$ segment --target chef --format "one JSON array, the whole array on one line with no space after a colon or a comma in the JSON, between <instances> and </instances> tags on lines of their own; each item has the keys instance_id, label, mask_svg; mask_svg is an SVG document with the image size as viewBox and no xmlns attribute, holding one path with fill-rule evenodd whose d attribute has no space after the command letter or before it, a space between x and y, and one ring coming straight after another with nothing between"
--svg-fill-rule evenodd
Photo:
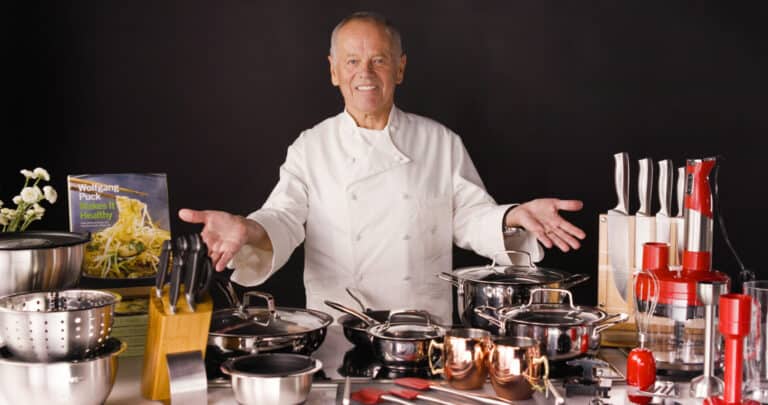
<instances>
[{"instance_id":1,"label":"chef","mask_svg":"<svg viewBox=\"0 0 768 405\"><path fill-rule=\"evenodd\" d=\"M523 204L497 204L485 188L459 136L436 121L400 110L394 104L395 87L403 81L406 63L398 30L378 13L355 13L343 19L332 32L329 62L331 83L340 89L345 105L344 111L302 132L288 149L286 159L280 169L278 182L262 208L244 217L220 211L180 210L179 215L183 221L203 224L202 235L217 270L233 267L232 281L250 287L262 283L283 266L295 248L304 241L305 255L304 279L307 307L329 312L323 300L352 303L344 288L354 288L369 307L381 309L426 309L440 323L451 324L451 284L438 279L435 274L452 269L452 244L488 257L506 249L530 251L536 262L544 256L539 243L548 248L556 246L563 251L579 248L584 232L561 217L558 210L577 211L583 206L580 201L549 198L532 200Z\"/></svg>"}]
</instances>

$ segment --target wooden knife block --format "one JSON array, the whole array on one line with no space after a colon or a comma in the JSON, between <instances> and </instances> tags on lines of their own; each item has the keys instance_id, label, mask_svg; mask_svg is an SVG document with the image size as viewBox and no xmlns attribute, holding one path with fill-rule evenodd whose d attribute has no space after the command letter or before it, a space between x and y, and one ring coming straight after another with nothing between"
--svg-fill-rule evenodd
<instances>
[{"instance_id":1,"label":"wooden knife block","mask_svg":"<svg viewBox=\"0 0 768 405\"><path fill-rule=\"evenodd\" d=\"M612 236L608 234L607 215L602 213L599 217L598 273L598 307L610 314L624 312L630 315L627 321L616 325L601 332L601 345L608 347L638 347L636 320L634 316L635 311L633 277L632 273L639 269L630 269L627 277L628 283L625 296L621 295L614 284L614 269L610 262L608 251L608 239ZM678 258L683 247L678 244L678 232L684 232L682 218L671 221L670 236L670 262L671 268L679 264ZM630 246L635 246L635 225L634 216L629 216L630 220L628 228ZM643 253L630 248L628 261L633 264L635 255Z\"/></svg>"},{"instance_id":2,"label":"wooden knife block","mask_svg":"<svg viewBox=\"0 0 768 405\"><path fill-rule=\"evenodd\" d=\"M183 288L177 303L176 314L169 314L169 301L168 286L166 286L161 299L156 297L153 292L150 298L148 330L142 369L141 386L142 396L147 399L163 401L167 403L170 399L170 386L166 354L191 351L200 351L204 358L213 307L211 296L206 295L204 299L196 303L195 312L190 312L183 294Z\"/></svg>"}]
</instances>

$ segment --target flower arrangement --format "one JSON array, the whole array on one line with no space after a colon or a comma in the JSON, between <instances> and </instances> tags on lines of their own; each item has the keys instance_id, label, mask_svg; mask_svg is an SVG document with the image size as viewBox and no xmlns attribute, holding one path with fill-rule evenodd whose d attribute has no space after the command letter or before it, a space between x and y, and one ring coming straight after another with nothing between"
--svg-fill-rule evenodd
<instances>
[{"instance_id":1,"label":"flower arrangement","mask_svg":"<svg viewBox=\"0 0 768 405\"><path fill-rule=\"evenodd\" d=\"M41 181L50 182L50 175L45 169L38 167L31 171L26 169L19 171L25 178L25 183L19 195L15 196L12 200L16 207L15 209L7 208L3 208L3 203L0 199L0 226L2 226L2 232L9 232L24 231L33 222L42 218L46 209L39 204L44 200L51 204L55 203L57 199L57 194L54 188L49 185L42 186L42 191L39 185Z\"/></svg>"}]
</instances>

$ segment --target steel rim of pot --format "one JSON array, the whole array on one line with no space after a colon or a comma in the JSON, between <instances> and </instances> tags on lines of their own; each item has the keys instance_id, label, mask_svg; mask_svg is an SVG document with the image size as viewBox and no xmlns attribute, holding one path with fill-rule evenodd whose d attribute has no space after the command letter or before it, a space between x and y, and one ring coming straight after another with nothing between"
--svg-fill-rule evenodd
<instances>
[{"instance_id":1,"label":"steel rim of pot","mask_svg":"<svg viewBox=\"0 0 768 405\"><path fill-rule=\"evenodd\" d=\"M4 233L0 234L0 251L15 251L28 250L51 249L75 246L84 244L90 241L90 233L65 232L53 231L25 231L23 232Z\"/></svg>"},{"instance_id":2,"label":"steel rim of pot","mask_svg":"<svg viewBox=\"0 0 768 405\"><path fill-rule=\"evenodd\" d=\"M499 320L503 322L510 320L517 323L529 325L548 327L552 326L569 327L591 325L602 323L608 317L606 313L600 309L575 306L573 302L572 292L564 289L554 289L543 288L532 290L530 295L529 302L519 307L505 308L498 309ZM533 304L534 295L540 292L556 292L561 294L565 294L568 298L568 305L562 304ZM525 319L520 319L520 315L526 315L529 314L554 314L553 318L559 315L562 320L570 316L577 317L572 321L555 321L551 322L533 321Z\"/></svg>"},{"instance_id":3,"label":"steel rim of pot","mask_svg":"<svg viewBox=\"0 0 768 405\"><path fill-rule=\"evenodd\" d=\"M236 357L226 360L220 367L223 374L245 378L273 378L296 377L302 376L308 374L313 374L322 369L322 361L307 356L291 353L261 353ZM238 368L238 363L242 363L251 360L269 360L274 359L308 360L309 364L299 369L270 372L256 373L243 370Z\"/></svg>"}]
</instances>

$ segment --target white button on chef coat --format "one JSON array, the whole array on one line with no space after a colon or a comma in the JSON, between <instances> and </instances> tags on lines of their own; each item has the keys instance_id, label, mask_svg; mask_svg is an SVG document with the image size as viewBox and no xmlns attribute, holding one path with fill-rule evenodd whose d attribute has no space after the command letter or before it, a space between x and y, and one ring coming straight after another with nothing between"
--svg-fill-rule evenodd
<instances>
[{"instance_id":1,"label":"white button on chef coat","mask_svg":"<svg viewBox=\"0 0 768 405\"><path fill-rule=\"evenodd\" d=\"M302 133L288 149L286 160L280 169L280 179L263 207L248 216L263 226L272 241L273 253L246 246L234 257L233 281L248 286L258 285L285 264L293 250L304 240L305 252L304 278L307 307L337 314L323 304L323 299L354 305L344 287L355 287L368 307L379 309L419 309L428 311L444 323L451 323L451 283L438 279L436 274L452 271L452 243L487 257L506 249L501 227L503 215L511 205L498 205L487 192L459 136L435 121L393 108L387 126L381 131L360 129L346 111ZM544 255L532 234L520 231L506 247L531 252L536 262Z\"/></svg>"}]
</instances>

